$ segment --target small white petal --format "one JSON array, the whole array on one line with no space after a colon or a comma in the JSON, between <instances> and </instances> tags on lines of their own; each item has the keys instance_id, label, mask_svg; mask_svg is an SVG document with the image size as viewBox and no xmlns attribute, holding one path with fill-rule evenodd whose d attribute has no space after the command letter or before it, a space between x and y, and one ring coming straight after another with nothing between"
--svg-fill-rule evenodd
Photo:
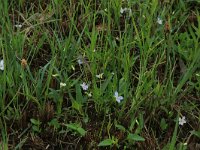
<instances>
[{"instance_id":1,"label":"small white petal","mask_svg":"<svg viewBox=\"0 0 200 150\"><path fill-rule=\"evenodd\" d=\"M117 102L120 103L121 101L122 99L123 101L123 97L121 95L120 97L117 91L115 91L114 96L115 97Z\"/></svg>"},{"instance_id":2,"label":"small white petal","mask_svg":"<svg viewBox=\"0 0 200 150\"><path fill-rule=\"evenodd\" d=\"M0 63L0 70L4 70L4 60L1 60Z\"/></svg>"},{"instance_id":3,"label":"small white petal","mask_svg":"<svg viewBox=\"0 0 200 150\"><path fill-rule=\"evenodd\" d=\"M117 35L116 40L118 40L119 42L120 39Z\"/></svg>"},{"instance_id":4,"label":"small white petal","mask_svg":"<svg viewBox=\"0 0 200 150\"><path fill-rule=\"evenodd\" d=\"M118 93L119 92L115 91L114 96L117 97L118 97Z\"/></svg>"},{"instance_id":5,"label":"small white petal","mask_svg":"<svg viewBox=\"0 0 200 150\"><path fill-rule=\"evenodd\" d=\"M92 92L88 93L88 97L92 97L92 93L90 93Z\"/></svg>"},{"instance_id":6,"label":"small white petal","mask_svg":"<svg viewBox=\"0 0 200 150\"><path fill-rule=\"evenodd\" d=\"M98 78L101 79L103 78L103 73L100 74L95 76Z\"/></svg>"},{"instance_id":7,"label":"small white petal","mask_svg":"<svg viewBox=\"0 0 200 150\"><path fill-rule=\"evenodd\" d=\"M118 96L120 97L117 97L117 102L120 103L121 101L122 99L123 101L123 97L122 96Z\"/></svg>"},{"instance_id":8,"label":"small white petal","mask_svg":"<svg viewBox=\"0 0 200 150\"><path fill-rule=\"evenodd\" d=\"M120 10L121 15L122 14L124 13L124 9L122 7Z\"/></svg>"},{"instance_id":9,"label":"small white petal","mask_svg":"<svg viewBox=\"0 0 200 150\"><path fill-rule=\"evenodd\" d=\"M61 88L66 86L66 83L62 83L61 81L60 85L60 89Z\"/></svg>"},{"instance_id":10,"label":"small white petal","mask_svg":"<svg viewBox=\"0 0 200 150\"><path fill-rule=\"evenodd\" d=\"M21 28L22 26L20 23L19 25L15 25L16 28Z\"/></svg>"},{"instance_id":11,"label":"small white petal","mask_svg":"<svg viewBox=\"0 0 200 150\"><path fill-rule=\"evenodd\" d=\"M184 115L181 119L179 116L179 125L182 125L186 123L186 120L184 119L186 119Z\"/></svg>"},{"instance_id":12,"label":"small white petal","mask_svg":"<svg viewBox=\"0 0 200 150\"><path fill-rule=\"evenodd\" d=\"M89 86L84 82L81 84L79 85L83 88L82 89L86 91L86 89L87 91Z\"/></svg>"},{"instance_id":13,"label":"small white petal","mask_svg":"<svg viewBox=\"0 0 200 150\"><path fill-rule=\"evenodd\" d=\"M79 59L77 61L79 65L83 64L83 61Z\"/></svg>"},{"instance_id":14,"label":"small white petal","mask_svg":"<svg viewBox=\"0 0 200 150\"><path fill-rule=\"evenodd\" d=\"M124 99L122 98L124 97L120 96L118 98L120 101Z\"/></svg>"},{"instance_id":15,"label":"small white petal","mask_svg":"<svg viewBox=\"0 0 200 150\"><path fill-rule=\"evenodd\" d=\"M75 68L72 64L71 67L74 72L75 70Z\"/></svg>"},{"instance_id":16,"label":"small white petal","mask_svg":"<svg viewBox=\"0 0 200 150\"><path fill-rule=\"evenodd\" d=\"M115 100L119 103L120 103L120 100L118 99Z\"/></svg>"},{"instance_id":17,"label":"small white petal","mask_svg":"<svg viewBox=\"0 0 200 150\"><path fill-rule=\"evenodd\" d=\"M162 25L162 19L158 17L157 19L157 23L161 25Z\"/></svg>"},{"instance_id":18,"label":"small white petal","mask_svg":"<svg viewBox=\"0 0 200 150\"><path fill-rule=\"evenodd\" d=\"M54 74L51 76L55 77L59 76L59 74Z\"/></svg>"},{"instance_id":19,"label":"small white petal","mask_svg":"<svg viewBox=\"0 0 200 150\"><path fill-rule=\"evenodd\" d=\"M123 97L121 96L120 96L116 98L116 100L119 104L121 101L122 99L123 101Z\"/></svg>"}]
</instances>

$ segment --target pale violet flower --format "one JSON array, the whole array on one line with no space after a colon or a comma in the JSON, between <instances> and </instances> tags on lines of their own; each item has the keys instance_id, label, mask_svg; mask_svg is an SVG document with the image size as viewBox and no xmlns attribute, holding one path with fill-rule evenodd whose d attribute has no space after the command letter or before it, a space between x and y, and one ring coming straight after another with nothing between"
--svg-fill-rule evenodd
<instances>
[{"instance_id":1,"label":"pale violet flower","mask_svg":"<svg viewBox=\"0 0 200 150\"><path fill-rule=\"evenodd\" d=\"M60 85L60 89L61 88L66 86L66 83L62 83L61 81Z\"/></svg>"},{"instance_id":2,"label":"pale violet flower","mask_svg":"<svg viewBox=\"0 0 200 150\"><path fill-rule=\"evenodd\" d=\"M117 91L115 91L114 96L115 97L117 102L120 103L121 101L122 99L123 101L123 97L121 95L120 97Z\"/></svg>"},{"instance_id":3,"label":"pale violet flower","mask_svg":"<svg viewBox=\"0 0 200 150\"><path fill-rule=\"evenodd\" d=\"M161 25L162 25L162 21L163 22L161 18L158 17L157 19L157 23Z\"/></svg>"},{"instance_id":4,"label":"pale violet flower","mask_svg":"<svg viewBox=\"0 0 200 150\"><path fill-rule=\"evenodd\" d=\"M79 65L83 64L83 61L80 59L77 60L77 61Z\"/></svg>"},{"instance_id":5,"label":"pale violet flower","mask_svg":"<svg viewBox=\"0 0 200 150\"><path fill-rule=\"evenodd\" d=\"M1 60L0 63L0 70L4 70L4 60Z\"/></svg>"},{"instance_id":6,"label":"pale violet flower","mask_svg":"<svg viewBox=\"0 0 200 150\"><path fill-rule=\"evenodd\" d=\"M88 85L84 82L81 84L79 85L83 88L82 89L86 91L87 89L88 91L89 86L90 85Z\"/></svg>"},{"instance_id":7,"label":"pale violet flower","mask_svg":"<svg viewBox=\"0 0 200 150\"><path fill-rule=\"evenodd\" d=\"M78 64L80 65L85 63L85 59L84 56L80 55L79 55L77 59Z\"/></svg>"},{"instance_id":8,"label":"pale violet flower","mask_svg":"<svg viewBox=\"0 0 200 150\"><path fill-rule=\"evenodd\" d=\"M179 125L182 125L186 123L186 119L184 115L181 119L179 116Z\"/></svg>"}]
</instances>

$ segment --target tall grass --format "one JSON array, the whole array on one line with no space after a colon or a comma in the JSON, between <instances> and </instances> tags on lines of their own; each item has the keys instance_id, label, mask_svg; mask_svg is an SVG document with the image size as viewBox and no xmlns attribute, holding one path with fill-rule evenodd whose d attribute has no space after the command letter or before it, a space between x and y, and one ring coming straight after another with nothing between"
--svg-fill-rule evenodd
<instances>
[{"instance_id":1,"label":"tall grass","mask_svg":"<svg viewBox=\"0 0 200 150\"><path fill-rule=\"evenodd\" d=\"M181 0L161 2L157 0L137 1L74 1L56 0L42 1L4 0L0 6L1 13L0 24L0 57L4 62L4 70L0 70L0 109L2 131L0 141L2 147L9 149L21 149L29 147L38 148L63 148L72 146L74 148L97 148L103 146L121 149L129 149L135 146L139 149L154 148L162 149L167 148L173 149L177 148L187 142L189 146L199 140L199 96L200 90L199 86L200 52L199 48L200 22L199 12L198 1L185 2ZM186 125L180 126L178 116L186 116ZM115 91L123 98L119 104L116 100ZM80 85L84 83L88 85L88 89L84 90ZM41 144L35 141L40 138ZM190 131L195 134L189 135ZM193 141L189 139L194 136ZM161 24L158 19L162 20Z\"/></svg>"}]
</instances>

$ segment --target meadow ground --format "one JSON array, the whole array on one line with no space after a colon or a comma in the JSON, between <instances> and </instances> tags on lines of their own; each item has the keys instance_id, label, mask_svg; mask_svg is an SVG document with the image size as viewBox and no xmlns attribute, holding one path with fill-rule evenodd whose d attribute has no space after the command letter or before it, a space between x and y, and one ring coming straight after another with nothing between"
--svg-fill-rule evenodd
<instances>
[{"instance_id":1,"label":"meadow ground","mask_svg":"<svg viewBox=\"0 0 200 150\"><path fill-rule=\"evenodd\" d=\"M2 150L27 149L50 149L116 149L173 150L200 149L200 17L199 13L200 4L199 0L2 0L0 6L0 126L1 130L0 139L0 146Z\"/></svg>"}]
</instances>

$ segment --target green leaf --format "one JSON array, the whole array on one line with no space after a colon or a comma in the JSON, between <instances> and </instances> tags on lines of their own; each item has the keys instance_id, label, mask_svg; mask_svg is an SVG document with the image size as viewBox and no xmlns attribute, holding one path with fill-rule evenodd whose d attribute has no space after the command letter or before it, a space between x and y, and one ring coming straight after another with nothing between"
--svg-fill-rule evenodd
<instances>
[{"instance_id":1,"label":"green leaf","mask_svg":"<svg viewBox=\"0 0 200 150\"><path fill-rule=\"evenodd\" d=\"M76 101L74 100L72 100L72 108L77 109L75 110L79 111L79 113L83 115L82 105Z\"/></svg>"},{"instance_id":2,"label":"green leaf","mask_svg":"<svg viewBox=\"0 0 200 150\"><path fill-rule=\"evenodd\" d=\"M128 140L139 141L144 141L146 140L142 137L136 134L129 133L129 134L127 138Z\"/></svg>"},{"instance_id":3,"label":"green leaf","mask_svg":"<svg viewBox=\"0 0 200 150\"><path fill-rule=\"evenodd\" d=\"M200 131L196 131L195 130L191 131L191 134L197 136L199 139L200 137Z\"/></svg>"},{"instance_id":4,"label":"green leaf","mask_svg":"<svg viewBox=\"0 0 200 150\"><path fill-rule=\"evenodd\" d=\"M40 132L40 128L39 127L34 125L33 127L32 125L32 130L39 133Z\"/></svg>"},{"instance_id":5,"label":"green leaf","mask_svg":"<svg viewBox=\"0 0 200 150\"><path fill-rule=\"evenodd\" d=\"M65 124L69 129L73 130L78 133L82 136L85 136L86 132L79 124L72 123L70 124Z\"/></svg>"},{"instance_id":6,"label":"green leaf","mask_svg":"<svg viewBox=\"0 0 200 150\"><path fill-rule=\"evenodd\" d=\"M178 127L179 123L178 125L178 120L179 120L177 116L176 121L176 123L175 127L171 141L170 145L169 150L174 150L174 148L176 144L177 138Z\"/></svg>"},{"instance_id":7,"label":"green leaf","mask_svg":"<svg viewBox=\"0 0 200 150\"><path fill-rule=\"evenodd\" d=\"M35 125L40 125L42 123L38 120L34 119L30 119L31 123Z\"/></svg>"},{"instance_id":8,"label":"green leaf","mask_svg":"<svg viewBox=\"0 0 200 150\"><path fill-rule=\"evenodd\" d=\"M143 112L139 114L139 124L140 130L142 130L144 126L144 122L143 115L144 113Z\"/></svg>"},{"instance_id":9,"label":"green leaf","mask_svg":"<svg viewBox=\"0 0 200 150\"><path fill-rule=\"evenodd\" d=\"M113 140L111 139L106 139L102 141L97 145L100 146L111 146L113 144Z\"/></svg>"},{"instance_id":10,"label":"green leaf","mask_svg":"<svg viewBox=\"0 0 200 150\"><path fill-rule=\"evenodd\" d=\"M102 85L101 90L102 93L104 93L109 83L111 82L113 75L109 75L111 76L106 80L104 82Z\"/></svg>"},{"instance_id":11,"label":"green leaf","mask_svg":"<svg viewBox=\"0 0 200 150\"><path fill-rule=\"evenodd\" d=\"M117 124L116 123L115 127L124 132L126 131L125 127L121 125Z\"/></svg>"},{"instance_id":12,"label":"green leaf","mask_svg":"<svg viewBox=\"0 0 200 150\"><path fill-rule=\"evenodd\" d=\"M51 88L49 88L50 91L48 95L48 98L52 98L54 101L55 103L56 101L60 95L59 95L58 91Z\"/></svg>"},{"instance_id":13,"label":"green leaf","mask_svg":"<svg viewBox=\"0 0 200 150\"><path fill-rule=\"evenodd\" d=\"M78 126L77 124L66 124L67 127L73 130L77 130Z\"/></svg>"},{"instance_id":14,"label":"green leaf","mask_svg":"<svg viewBox=\"0 0 200 150\"><path fill-rule=\"evenodd\" d=\"M126 89L126 87L127 83L126 83L124 78L121 78L119 81L119 93L123 94L124 93L124 89Z\"/></svg>"},{"instance_id":15,"label":"green leaf","mask_svg":"<svg viewBox=\"0 0 200 150\"><path fill-rule=\"evenodd\" d=\"M160 124L160 126L162 130L166 130L166 129L168 125L165 120L166 119L162 118Z\"/></svg>"},{"instance_id":16,"label":"green leaf","mask_svg":"<svg viewBox=\"0 0 200 150\"><path fill-rule=\"evenodd\" d=\"M51 120L48 124L49 126L53 126L57 129L60 128L60 125L57 119L56 120L55 118Z\"/></svg>"},{"instance_id":17,"label":"green leaf","mask_svg":"<svg viewBox=\"0 0 200 150\"><path fill-rule=\"evenodd\" d=\"M77 127L77 131L81 136L85 136L86 132L83 128L79 127L78 129Z\"/></svg>"},{"instance_id":18,"label":"green leaf","mask_svg":"<svg viewBox=\"0 0 200 150\"><path fill-rule=\"evenodd\" d=\"M81 104L83 103L83 96L81 90L80 84L76 84L76 101Z\"/></svg>"}]
</instances>

